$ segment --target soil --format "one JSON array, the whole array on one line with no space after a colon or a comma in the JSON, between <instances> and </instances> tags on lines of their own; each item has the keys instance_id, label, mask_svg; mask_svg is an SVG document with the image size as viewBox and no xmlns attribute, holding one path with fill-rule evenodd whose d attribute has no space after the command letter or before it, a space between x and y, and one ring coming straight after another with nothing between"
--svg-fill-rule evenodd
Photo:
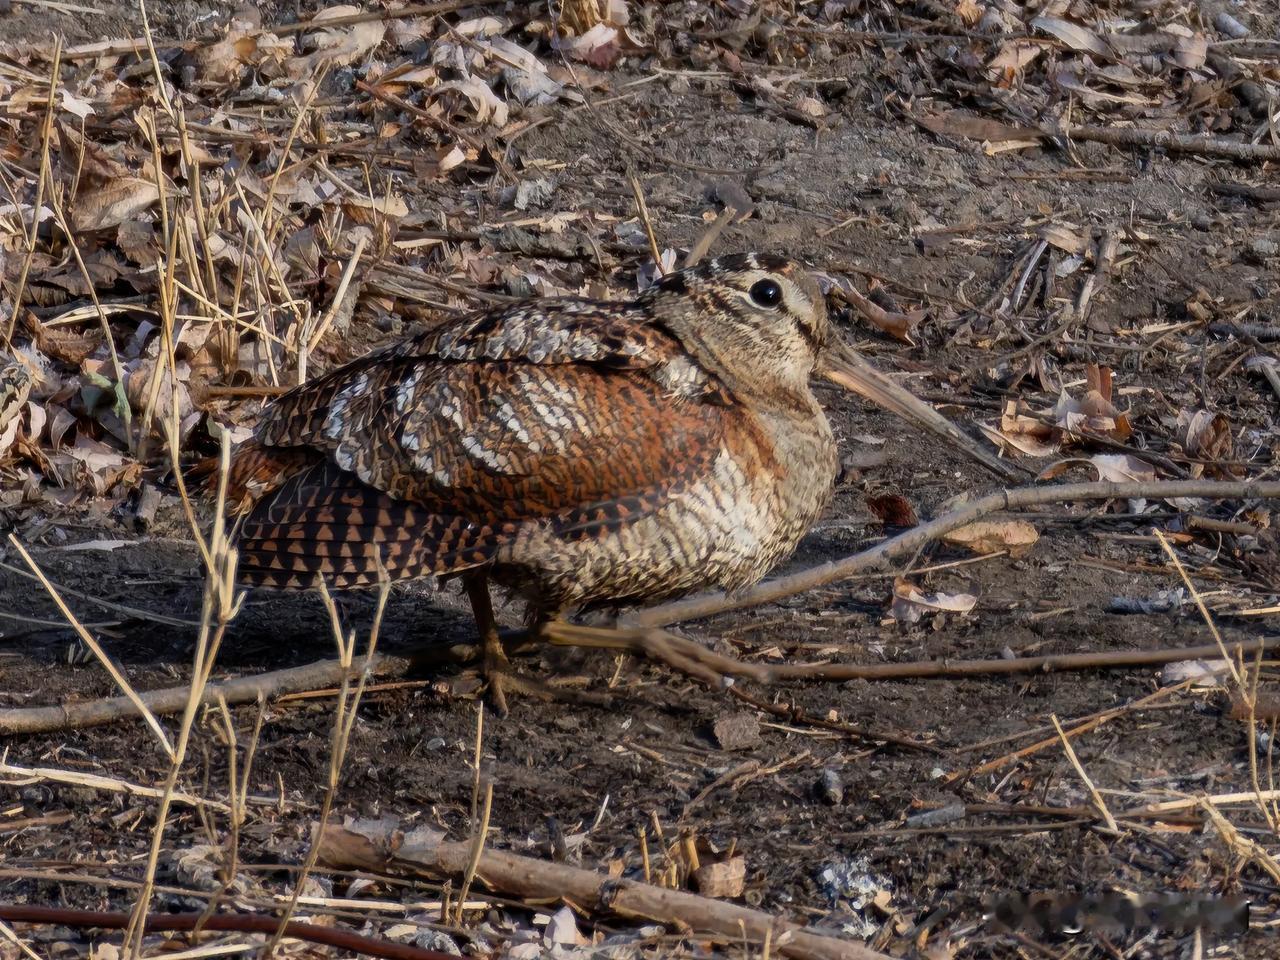
<instances>
[{"instance_id":1,"label":"soil","mask_svg":"<svg viewBox=\"0 0 1280 960\"><path fill-rule=\"evenodd\" d=\"M1161 688L1161 671L1149 668L916 681L797 684L752 691L818 718L831 717L924 742L928 750L879 743L750 710L728 695L628 657L554 651L520 660L521 670L613 695L609 708L515 698L508 718L484 717L483 773L494 785L489 844L544 857L559 833L586 868L640 870L639 832L661 827L746 856L746 903L865 939L892 953L966 957L1117 956L1146 936L1135 956L1190 956L1191 937L1163 931L1006 934L983 923L984 906L1003 893L1128 891L1252 899L1253 921L1247 934L1205 934L1234 957L1273 957L1279 889L1190 810L1167 821L1127 821L1111 836L1095 816L1028 812L1028 808L1092 808L1090 791L1058 744L984 774L963 772L1044 738L1046 725L1129 704ZM1077 144L1075 161L1106 176L1080 179L1059 151L1033 150L987 156L974 142L945 142L891 112L869 108L872 66L846 55L829 66L851 90L821 133L750 105L718 77L681 76L627 88L650 75L623 64L609 78L628 98L560 115L521 138L519 150L557 172L556 209L630 210L629 174L638 173L664 244L690 246L704 230L709 191L737 183L757 205L756 216L727 228L716 249L781 251L830 271L871 270L899 300L927 290L931 309L910 349L846 317L845 333L882 365L916 372L907 382L959 422L997 419L1001 397L968 374L990 358L955 334L955 310L985 300L1004 280L1026 240L1016 226L1045 212L1083 226L1112 227L1142 238L1092 307L1098 331L1186 318L1185 303L1197 294L1273 311L1277 277L1245 239L1274 225L1274 214L1206 191L1223 170L1187 159ZM1056 508L1041 515L1041 539L1026 557L999 556L912 577L923 590L978 595L974 611L903 624L887 614L891 578L863 579L680 629L746 658L834 659L869 663L1196 646L1212 639L1193 603L1168 612L1117 614L1113 597L1144 598L1183 586L1150 533L1154 521L1123 506ZM454 670L363 696L336 802L337 814L443 825L453 837L469 836L477 705ZM11 776L0 788L0 829L5 899L127 910L132 890L51 876L66 864L99 878L136 879L151 839L153 800ZM1072 740L1080 764L1110 809L1119 812L1167 795L1250 791L1249 726L1226 715L1220 686L1177 691ZM89 503L20 522L15 532L55 583L95 598L194 623L202 605L201 564L172 502L144 536L127 512ZM866 505L868 494L900 493L923 518L957 494L994 487L988 475L895 419L830 391L823 394L848 461L834 504L786 570L849 554L887 532ZM239 842L255 882L285 889L325 790L333 712L332 696L267 704L249 781L250 793L280 799L251 809ZM9 566L0 576L0 708L113 696L116 685L84 651L41 588ZM1177 413L1163 398L1194 397L1269 447L1274 395L1240 365L1221 378L1218 348L1207 340L1188 358L1114 347L1104 335L1094 344L1151 430ZM253 593L223 643L216 678L306 663L334 655L333 631L317 596ZM146 784L162 783L168 766L141 722L8 739L7 763L67 769ZM187 682L195 630L68 597L138 690ZM381 650L469 641L473 628L454 587L396 590L382 630ZM188 790L226 797L229 757L216 710L201 717L183 780ZM195 884L178 859L184 845L225 840L225 823L178 808L165 835L164 883ZM1271 597L1258 559L1200 587L1262 607ZM71 40L136 32L136 16L122 5L103 19L56 17ZM158 35L186 37L221 6L189 4L152 10ZM527 922L529 909L471 916L456 942L498 945L505 921ZM18 7L0 21L8 36L45 37L48 14ZM760 721L738 749L723 750L716 724L745 710ZM1245 838L1276 841L1256 808L1235 807L1230 818ZM1225 641L1267 633L1266 617L1217 617ZM344 598L344 621L363 636L374 608L370 597ZM701 949L694 940L652 936L640 942L661 953ZM241 749L255 726L255 707L230 710ZM966 559L961 551L936 546L917 559L916 567ZM626 920L582 917L582 930L636 931ZM4 818L56 817L58 825L6 831ZM349 876L321 874L325 891L348 893ZM191 907L181 894L161 893L159 909ZM399 898L403 889L375 884L360 895ZM921 223L955 228L918 244ZM1065 357L1063 379L1080 379L1084 366ZM64 955L45 938L44 956Z\"/></svg>"}]
</instances>

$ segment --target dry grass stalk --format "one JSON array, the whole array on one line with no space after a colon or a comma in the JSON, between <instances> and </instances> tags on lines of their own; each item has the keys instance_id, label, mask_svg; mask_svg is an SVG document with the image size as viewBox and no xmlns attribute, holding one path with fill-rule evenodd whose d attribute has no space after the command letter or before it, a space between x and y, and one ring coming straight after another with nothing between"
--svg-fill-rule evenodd
<instances>
[{"instance_id":1,"label":"dry grass stalk","mask_svg":"<svg viewBox=\"0 0 1280 960\"><path fill-rule=\"evenodd\" d=\"M48 767L28 767L12 764L0 759L0 775L22 778L22 782L39 782L44 781L71 785L139 797L158 798L163 796L163 790L118 778ZM176 792L171 797L171 802L199 808L203 807L220 812L230 812L230 805L191 794ZM262 803L267 801L254 797L254 803Z\"/></svg>"},{"instance_id":2,"label":"dry grass stalk","mask_svg":"<svg viewBox=\"0 0 1280 960\"><path fill-rule=\"evenodd\" d=\"M369 667L375 652L383 616L391 585L384 573L368 638L365 656L356 673L355 664L356 637L354 631L344 634L340 616L332 597L323 580L318 581L318 589L328 614L343 671L343 680L337 700L332 730L326 787L313 839L307 857L297 875L291 897L280 919L279 925L261 954L265 960L273 956L297 907L307 879L314 868L324 840L323 836L340 782L352 731L358 715L358 708L369 674ZM350 687L353 675L359 675L354 690Z\"/></svg>"},{"instance_id":3,"label":"dry grass stalk","mask_svg":"<svg viewBox=\"0 0 1280 960\"><path fill-rule=\"evenodd\" d=\"M492 807L493 791L493 782L488 780L485 784L484 799L479 822L475 827L472 850L463 879L455 909L454 923L460 927L463 917L463 912L471 886L475 879L487 838Z\"/></svg>"},{"instance_id":4,"label":"dry grass stalk","mask_svg":"<svg viewBox=\"0 0 1280 960\"><path fill-rule=\"evenodd\" d=\"M356 240L354 249L348 261L330 305L310 336L305 328L300 331L298 354L298 384L306 382L306 378L309 354L314 351L329 328L347 295L348 288L368 241L368 234L362 232Z\"/></svg>"},{"instance_id":5,"label":"dry grass stalk","mask_svg":"<svg viewBox=\"0 0 1280 960\"><path fill-rule=\"evenodd\" d=\"M0 937L14 944L22 954L31 960L45 960L37 953L23 940L17 936L16 932L6 924L0 921Z\"/></svg>"},{"instance_id":6,"label":"dry grass stalk","mask_svg":"<svg viewBox=\"0 0 1280 960\"><path fill-rule=\"evenodd\" d=\"M633 175L630 180L637 211L643 225L649 245L651 255L658 275L662 276L665 272L662 261L661 249L656 237L643 191L639 178Z\"/></svg>"},{"instance_id":7,"label":"dry grass stalk","mask_svg":"<svg viewBox=\"0 0 1280 960\"><path fill-rule=\"evenodd\" d=\"M92 651L117 686L136 708L151 728L170 761L175 758L175 750L163 728L108 655L75 616L39 566L13 533L8 538L11 545L20 555L40 582L81 641Z\"/></svg>"},{"instance_id":8,"label":"dry grass stalk","mask_svg":"<svg viewBox=\"0 0 1280 960\"><path fill-rule=\"evenodd\" d=\"M4 333L5 345L11 348L15 327L22 308L22 303L28 277L36 252L41 210L43 206L46 192L51 183L51 154L50 145L52 137L62 53L62 36L55 35L45 116L41 128L41 160L36 182L36 192L32 207L32 217L29 231L26 236L26 252L13 293L13 310ZM22 209L14 197L15 212Z\"/></svg>"},{"instance_id":9,"label":"dry grass stalk","mask_svg":"<svg viewBox=\"0 0 1280 960\"><path fill-rule=\"evenodd\" d=\"M1119 829L1102 796L1080 762L1069 739L1061 726L1056 714L1052 714L1050 719L1062 744L1065 754L1092 797L1095 807L1103 819L1108 830L1114 834L1119 833Z\"/></svg>"}]
</instances>

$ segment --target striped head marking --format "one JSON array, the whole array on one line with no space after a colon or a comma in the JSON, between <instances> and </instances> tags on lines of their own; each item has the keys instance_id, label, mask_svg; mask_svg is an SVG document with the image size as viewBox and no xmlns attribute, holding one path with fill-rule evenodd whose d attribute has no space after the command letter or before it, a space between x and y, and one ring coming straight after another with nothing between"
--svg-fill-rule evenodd
<instances>
[{"instance_id":1,"label":"striped head marking","mask_svg":"<svg viewBox=\"0 0 1280 960\"><path fill-rule=\"evenodd\" d=\"M766 394L806 390L819 355L828 338L829 326L825 301L815 280L796 262L780 257L761 254L741 254L712 259L692 268L666 275L642 294L639 300L676 334L699 363L708 368L739 393Z\"/></svg>"}]
</instances>

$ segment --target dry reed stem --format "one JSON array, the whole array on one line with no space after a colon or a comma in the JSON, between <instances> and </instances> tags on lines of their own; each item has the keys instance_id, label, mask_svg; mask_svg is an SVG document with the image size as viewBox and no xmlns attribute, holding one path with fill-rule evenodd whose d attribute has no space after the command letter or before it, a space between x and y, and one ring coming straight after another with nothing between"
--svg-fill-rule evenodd
<instances>
[{"instance_id":1,"label":"dry reed stem","mask_svg":"<svg viewBox=\"0 0 1280 960\"><path fill-rule=\"evenodd\" d=\"M1187 680L1178 684L1162 688L1142 698L1093 717L1065 732L1067 736L1077 736L1127 714L1148 706L1177 692L1182 692L1190 688L1195 680ZM1055 735L967 770L951 774L945 778L944 783L949 785L961 780L993 772L1059 743L1060 739Z\"/></svg>"},{"instance_id":2,"label":"dry reed stem","mask_svg":"<svg viewBox=\"0 0 1280 960\"><path fill-rule=\"evenodd\" d=\"M1092 780L1088 775L1075 752L1069 739L1061 726L1056 714L1051 714L1050 718L1064 749L1066 756L1092 797L1095 807L1105 822L1107 829L1114 834L1119 834L1119 829L1104 800Z\"/></svg>"},{"instance_id":3,"label":"dry reed stem","mask_svg":"<svg viewBox=\"0 0 1280 960\"><path fill-rule=\"evenodd\" d=\"M1261 675L1260 663L1261 649L1254 660L1260 665L1253 671L1251 682L1247 684L1242 654L1237 651L1240 662L1239 667L1228 652L1215 623L1199 591L1189 577L1171 545L1159 529L1154 529L1155 536L1172 562L1192 597L1203 620L1221 651L1222 658L1228 668L1237 690L1237 695L1248 707L1247 735L1250 780L1258 799L1256 805L1272 830L1276 831L1280 825L1276 809L1265 802L1259 777L1257 751L1256 724L1257 690Z\"/></svg>"},{"instance_id":4,"label":"dry reed stem","mask_svg":"<svg viewBox=\"0 0 1280 960\"><path fill-rule=\"evenodd\" d=\"M27 249L13 295L13 310L4 333L5 345L11 349L14 331L22 306L22 300L30 270L35 257L41 209L43 205L46 189L51 180L51 141L61 63L62 37L60 33L55 36L50 77L50 89L41 134L41 162L37 178L35 198L33 202L30 230L26 238ZM20 211L20 206L14 197L15 210Z\"/></svg>"},{"instance_id":5,"label":"dry reed stem","mask_svg":"<svg viewBox=\"0 0 1280 960\"><path fill-rule=\"evenodd\" d=\"M656 237L643 191L643 188L638 177L633 175L630 180L637 211L643 225L658 276L663 276L665 272L662 261L661 249Z\"/></svg>"},{"instance_id":6,"label":"dry reed stem","mask_svg":"<svg viewBox=\"0 0 1280 960\"><path fill-rule=\"evenodd\" d=\"M31 960L45 960L39 954L26 944L7 924L0 922L0 936L14 944L21 952L25 956Z\"/></svg>"},{"instance_id":7,"label":"dry reed stem","mask_svg":"<svg viewBox=\"0 0 1280 960\"><path fill-rule=\"evenodd\" d=\"M391 585L385 571L381 571L378 599L368 637L366 652L355 690L350 691L350 675L354 660L356 641L354 630L344 637L340 616L331 595L323 580L318 580L318 589L328 614L343 671L342 683L337 700L331 740L328 776L316 830L306 858L296 877L291 897L280 919L279 925L261 953L262 960L270 960L280 943L295 912L307 879L314 868L322 846L325 830L341 778L341 773L361 699L369 674Z\"/></svg>"},{"instance_id":8,"label":"dry reed stem","mask_svg":"<svg viewBox=\"0 0 1280 960\"><path fill-rule=\"evenodd\" d=\"M0 756L0 775L23 778L27 782L46 781L141 797L158 798L163 796L163 790L118 778L48 767L27 767L8 763L4 758ZM204 807L221 812L230 812L230 806L217 801L185 793L174 793L171 802L198 808ZM254 803L267 804L275 801L254 797Z\"/></svg>"},{"instance_id":9,"label":"dry reed stem","mask_svg":"<svg viewBox=\"0 0 1280 960\"><path fill-rule=\"evenodd\" d=\"M214 522L208 538L208 553L212 561L208 569L202 615L193 658L193 672L174 754L165 783L157 814L140 894L134 906L124 940L126 955L140 956L145 922L154 888L163 837L177 782L186 754L197 713L227 627L239 609L235 586L236 553L228 537L224 517L227 477L230 461L230 442L224 433L221 451ZM177 400L175 396L170 427L171 449L177 449ZM175 460L175 471L181 465Z\"/></svg>"},{"instance_id":10,"label":"dry reed stem","mask_svg":"<svg viewBox=\"0 0 1280 960\"><path fill-rule=\"evenodd\" d=\"M156 718L93 636L84 628L38 565L14 534L10 533L8 538L11 545L19 554L40 582L63 616L82 642L92 651L117 686L137 709L152 730L169 760L173 760L175 755L174 748L167 735Z\"/></svg>"},{"instance_id":11,"label":"dry reed stem","mask_svg":"<svg viewBox=\"0 0 1280 960\"><path fill-rule=\"evenodd\" d=\"M348 288L367 244L369 235L362 233L357 239L352 253L348 261L330 305L309 337L305 328L300 331L300 345L298 353L298 384L305 383L309 354L315 350L332 323L346 296Z\"/></svg>"},{"instance_id":12,"label":"dry reed stem","mask_svg":"<svg viewBox=\"0 0 1280 960\"><path fill-rule=\"evenodd\" d=\"M736 218L739 212L732 206L726 206L719 215L702 234L691 249L683 264L684 269L695 266L710 250L728 225Z\"/></svg>"},{"instance_id":13,"label":"dry reed stem","mask_svg":"<svg viewBox=\"0 0 1280 960\"><path fill-rule=\"evenodd\" d=\"M475 827L475 834L471 856L466 867L456 906L455 925L462 926L463 912L471 886L476 877L487 839L492 807L493 791L493 781L486 781L483 804L479 822Z\"/></svg>"}]
</instances>

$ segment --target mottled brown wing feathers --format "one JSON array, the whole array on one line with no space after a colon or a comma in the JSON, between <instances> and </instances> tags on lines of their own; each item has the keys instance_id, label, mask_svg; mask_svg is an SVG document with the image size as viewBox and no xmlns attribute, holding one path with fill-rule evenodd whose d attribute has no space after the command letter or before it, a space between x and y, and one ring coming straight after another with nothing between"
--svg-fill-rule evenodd
<instances>
[{"instance_id":1,"label":"mottled brown wing feathers","mask_svg":"<svg viewBox=\"0 0 1280 960\"><path fill-rule=\"evenodd\" d=\"M310 586L319 575L337 587L377 583L379 562L393 579L453 572L489 562L525 523L541 523L567 538L597 537L656 508L677 489L707 472L724 444L725 399L714 380L690 363L674 338L619 309L571 299L467 318L364 358L291 392L270 408L241 471L263 491L240 528L241 570L246 581L279 586ZM281 484L273 457L294 463L292 476Z\"/></svg>"}]
</instances>

